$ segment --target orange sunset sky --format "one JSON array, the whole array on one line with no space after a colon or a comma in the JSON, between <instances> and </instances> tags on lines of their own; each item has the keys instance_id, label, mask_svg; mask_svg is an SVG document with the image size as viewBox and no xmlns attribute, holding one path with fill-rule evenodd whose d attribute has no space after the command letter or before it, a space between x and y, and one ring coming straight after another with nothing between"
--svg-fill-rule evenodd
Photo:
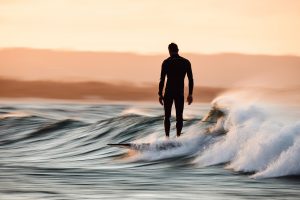
<instances>
[{"instance_id":1,"label":"orange sunset sky","mask_svg":"<svg viewBox=\"0 0 300 200\"><path fill-rule=\"evenodd\" d=\"M168 56L167 45L171 42L177 42L181 54L191 60L196 86L223 87L241 86L245 85L271 87L299 86L300 62L300 0L294 0L155 0L0 0L0 78L23 80L86 81L122 82L140 84L158 84L161 62Z\"/></svg>"},{"instance_id":2,"label":"orange sunset sky","mask_svg":"<svg viewBox=\"0 0 300 200\"><path fill-rule=\"evenodd\" d=\"M162 53L166 51L166 45L171 41L176 41L185 52L204 53L235 52L241 53L278 55L285 54L300 55L300 0L187 0L183 1L167 0L0 0L0 47L22 47L101 51L121 51L143 53Z\"/></svg>"}]
</instances>

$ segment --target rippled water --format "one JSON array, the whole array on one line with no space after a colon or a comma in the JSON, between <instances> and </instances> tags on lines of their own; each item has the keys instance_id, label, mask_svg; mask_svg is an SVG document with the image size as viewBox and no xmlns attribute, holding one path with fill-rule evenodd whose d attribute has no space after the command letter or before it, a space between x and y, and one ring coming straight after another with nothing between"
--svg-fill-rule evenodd
<instances>
[{"instance_id":1,"label":"rippled water","mask_svg":"<svg viewBox=\"0 0 300 200\"><path fill-rule=\"evenodd\" d=\"M1 103L0 108L0 199L90 199L299 199L300 180L298 175L270 178L254 179L251 175L255 172L248 172L241 170L228 169L228 160L234 160L225 153L234 150L226 148L226 136L214 136L202 134L209 124L199 122L211 107L207 104L195 104L186 108L183 135L180 139L171 138L171 141L179 141L183 146L165 150L154 150L142 152L107 146L108 143L132 142L157 144L166 142L164 138L162 108L154 104L136 104L132 103L116 104L34 103ZM216 145L224 146L223 150L218 150L218 154L221 158L212 153ZM175 135L174 118L171 136ZM238 160L231 163L242 162Z\"/></svg>"}]
</instances>

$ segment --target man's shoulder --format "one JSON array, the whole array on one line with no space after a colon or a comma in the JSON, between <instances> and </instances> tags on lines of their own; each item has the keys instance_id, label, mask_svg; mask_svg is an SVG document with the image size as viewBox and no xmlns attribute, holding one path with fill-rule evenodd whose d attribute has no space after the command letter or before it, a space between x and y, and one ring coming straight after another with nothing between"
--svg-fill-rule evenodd
<instances>
[{"instance_id":1,"label":"man's shoulder","mask_svg":"<svg viewBox=\"0 0 300 200\"><path fill-rule=\"evenodd\" d=\"M183 62L184 64L185 62L185 65L188 65L186 66L191 65L190 61L188 59L181 56L179 56L180 58Z\"/></svg>"},{"instance_id":2,"label":"man's shoulder","mask_svg":"<svg viewBox=\"0 0 300 200\"><path fill-rule=\"evenodd\" d=\"M169 62L170 64L171 58L172 57L170 57L166 58L165 61L164 59L162 64L164 65L168 65Z\"/></svg>"},{"instance_id":3,"label":"man's shoulder","mask_svg":"<svg viewBox=\"0 0 300 200\"><path fill-rule=\"evenodd\" d=\"M180 58L187 62L190 62L187 58L180 56L179 55Z\"/></svg>"},{"instance_id":4,"label":"man's shoulder","mask_svg":"<svg viewBox=\"0 0 300 200\"><path fill-rule=\"evenodd\" d=\"M169 57L167 58L162 62L167 62L171 60L172 58L173 57Z\"/></svg>"},{"instance_id":5,"label":"man's shoulder","mask_svg":"<svg viewBox=\"0 0 300 200\"><path fill-rule=\"evenodd\" d=\"M190 61L188 59L181 56L179 56L173 57L171 56L167 58L162 62L166 64L175 60L180 60L185 62L186 63L190 64Z\"/></svg>"}]
</instances>

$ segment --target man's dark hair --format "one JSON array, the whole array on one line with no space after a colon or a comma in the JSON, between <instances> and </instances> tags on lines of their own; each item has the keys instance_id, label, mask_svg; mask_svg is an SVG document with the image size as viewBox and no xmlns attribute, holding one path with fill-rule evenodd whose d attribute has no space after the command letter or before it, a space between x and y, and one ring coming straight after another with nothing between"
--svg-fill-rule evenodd
<instances>
[{"instance_id":1,"label":"man's dark hair","mask_svg":"<svg viewBox=\"0 0 300 200\"><path fill-rule=\"evenodd\" d=\"M169 51L174 52L178 52L179 50L177 44L173 43L171 43L171 45L170 43L168 47Z\"/></svg>"}]
</instances>

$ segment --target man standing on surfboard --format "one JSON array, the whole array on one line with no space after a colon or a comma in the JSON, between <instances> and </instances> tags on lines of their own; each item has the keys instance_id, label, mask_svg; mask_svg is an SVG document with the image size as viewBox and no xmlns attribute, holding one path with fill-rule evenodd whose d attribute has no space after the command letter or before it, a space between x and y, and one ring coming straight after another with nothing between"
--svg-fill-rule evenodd
<instances>
[{"instance_id":1,"label":"man standing on surfboard","mask_svg":"<svg viewBox=\"0 0 300 200\"><path fill-rule=\"evenodd\" d=\"M170 57L163 61L161 71L159 86L159 92L158 92L160 104L164 106L165 115L164 122L165 131L166 137L169 137L170 127L170 120L173 100L175 104L176 114L176 121L177 137L181 136L181 132L183 124L184 94L184 80L187 73L189 84L189 91L187 99L188 105L192 104L193 98L192 96L194 83L193 80L193 76L190 61L178 55L179 50L177 45L175 43L171 43L168 47ZM163 90L165 82L165 78L167 75L167 81L164 96L163 94Z\"/></svg>"}]
</instances>

